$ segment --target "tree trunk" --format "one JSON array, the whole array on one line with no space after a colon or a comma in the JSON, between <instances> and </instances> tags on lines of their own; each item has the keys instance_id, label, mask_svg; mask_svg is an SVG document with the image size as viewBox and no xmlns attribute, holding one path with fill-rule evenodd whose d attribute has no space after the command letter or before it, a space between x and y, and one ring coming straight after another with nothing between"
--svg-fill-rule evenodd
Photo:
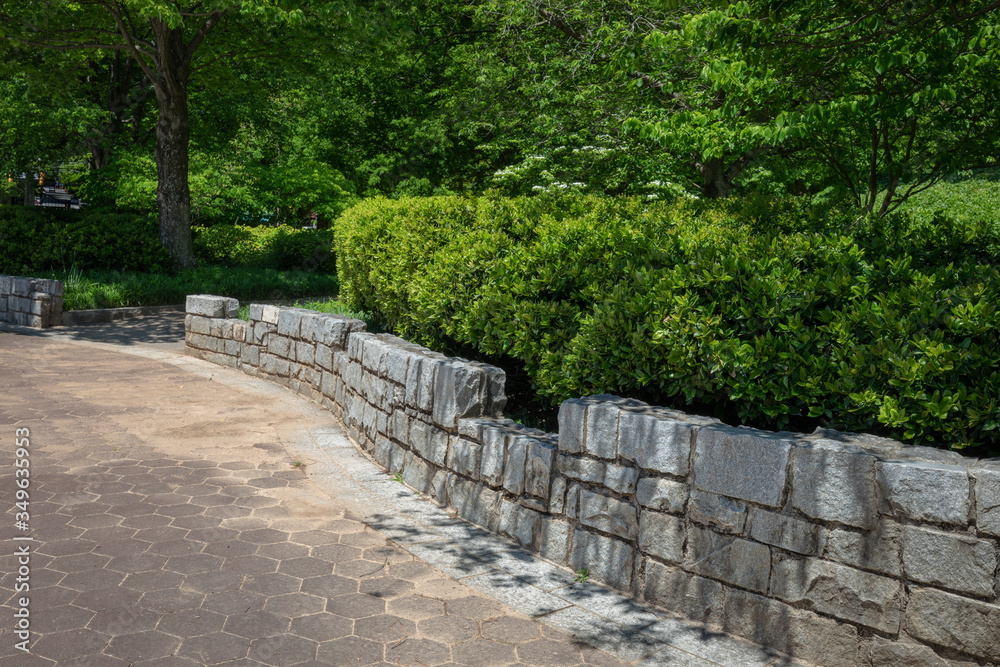
<instances>
[{"instance_id":1,"label":"tree trunk","mask_svg":"<svg viewBox=\"0 0 1000 667\"><path fill-rule=\"evenodd\" d=\"M190 193L188 179L189 158L188 153L190 127L188 113L186 89L180 95L161 95L158 121L156 129L156 141L155 154L158 174L157 197L161 242L177 260L181 268L193 268L196 264L194 257L190 221Z\"/></svg>"},{"instance_id":2,"label":"tree trunk","mask_svg":"<svg viewBox=\"0 0 1000 667\"><path fill-rule=\"evenodd\" d=\"M722 159L713 157L704 163L700 168L703 179L703 184L702 191L704 196L712 199L728 197L732 189L732 183L727 169Z\"/></svg>"},{"instance_id":3,"label":"tree trunk","mask_svg":"<svg viewBox=\"0 0 1000 667\"><path fill-rule=\"evenodd\" d=\"M30 172L26 172L24 182L24 194L23 205L26 207L34 207L34 184Z\"/></svg>"}]
</instances>

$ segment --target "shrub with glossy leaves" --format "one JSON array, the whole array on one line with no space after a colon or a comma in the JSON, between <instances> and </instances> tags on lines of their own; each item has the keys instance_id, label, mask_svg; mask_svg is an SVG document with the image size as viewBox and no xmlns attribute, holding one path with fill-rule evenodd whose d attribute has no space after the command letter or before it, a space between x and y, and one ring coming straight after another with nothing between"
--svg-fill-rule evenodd
<instances>
[{"instance_id":1,"label":"shrub with glossy leaves","mask_svg":"<svg viewBox=\"0 0 1000 667\"><path fill-rule=\"evenodd\" d=\"M571 396L607 392L719 415L731 421L771 428L826 426L891 435L914 443L944 447L997 446L1000 417L1000 275L989 252L996 240L970 235L967 228L944 219L915 221L900 217L877 221L831 212L812 211L795 202L692 202L669 204L590 198L550 200L434 198L368 202L346 213L337 224L342 294L350 305L375 312L400 334L437 346L470 345L487 355L502 355L522 361L538 392L556 402Z\"/></svg>"}]
</instances>

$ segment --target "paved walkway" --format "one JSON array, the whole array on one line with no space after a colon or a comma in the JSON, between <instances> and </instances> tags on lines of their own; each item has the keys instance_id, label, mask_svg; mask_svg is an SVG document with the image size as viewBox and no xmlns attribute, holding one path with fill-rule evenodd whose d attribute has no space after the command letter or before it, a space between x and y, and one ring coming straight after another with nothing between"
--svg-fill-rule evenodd
<instances>
[{"instance_id":1,"label":"paved walkway","mask_svg":"<svg viewBox=\"0 0 1000 667\"><path fill-rule=\"evenodd\" d=\"M31 430L30 545L31 653L17 651L12 618L21 593L13 593L18 576L13 537L27 533L16 528L14 467L5 464L0 479L0 500L6 509L0 587L0 665L370 665L740 665L775 665L782 661L757 647L651 612L597 585L574 583L572 575L450 515L383 473L352 446L328 412L283 388L177 353L176 317L100 325L88 330L14 336L15 327L0 327L0 427L11 442L17 427Z\"/></svg>"}]
</instances>

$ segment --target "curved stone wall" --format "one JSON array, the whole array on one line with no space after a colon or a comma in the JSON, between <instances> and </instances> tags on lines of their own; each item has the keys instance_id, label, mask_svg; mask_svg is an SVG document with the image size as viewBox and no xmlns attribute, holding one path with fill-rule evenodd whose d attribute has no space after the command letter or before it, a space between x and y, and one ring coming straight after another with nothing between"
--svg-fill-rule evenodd
<instances>
[{"instance_id":1,"label":"curved stone wall","mask_svg":"<svg viewBox=\"0 0 1000 667\"><path fill-rule=\"evenodd\" d=\"M656 605L810 662L834 667L993 664L1000 660L997 541L1000 536L1000 462L970 460L942 450L905 446L895 441L823 431L808 435L729 427L713 420L607 395L566 401L560 406L558 435L530 429L503 418L505 376L500 369L439 354L390 335L367 333L362 321L296 309L252 304L250 323L234 319L239 304L219 297L191 296L187 304L187 351L193 355L277 381L329 407L346 425L351 436L384 467L470 521L508 537L548 558Z\"/></svg>"}]
</instances>

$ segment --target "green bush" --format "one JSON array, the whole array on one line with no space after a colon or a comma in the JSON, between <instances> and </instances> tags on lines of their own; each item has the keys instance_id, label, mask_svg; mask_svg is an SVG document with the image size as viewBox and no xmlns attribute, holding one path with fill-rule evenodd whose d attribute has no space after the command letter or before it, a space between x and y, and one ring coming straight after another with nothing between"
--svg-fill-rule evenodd
<instances>
[{"instance_id":1,"label":"green bush","mask_svg":"<svg viewBox=\"0 0 1000 667\"><path fill-rule=\"evenodd\" d=\"M197 259L207 264L238 267L257 267L284 270L298 270L331 273L335 271L335 256L333 250L333 232L329 230L297 229L288 226L270 227L255 227L227 224L221 224L208 227L194 227L194 246Z\"/></svg>"},{"instance_id":2,"label":"green bush","mask_svg":"<svg viewBox=\"0 0 1000 667\"><path fill-rule=\"evenodd\" d=\"M555 403L570 396L609 392L702 412L760 427L804 429L819 424L847 430L875 432L916 443L943 447L998 446L1000 374L1000 279L988 242L949 220L918 221L902 216L880 221L860 220L841 212L812 210L792 201L650 203L633 199L510 200L433 198L418 200L368 200L338 220L337 243L343 300L351 307L371 311L399 333L437 347L473 346L485 355L502 355L522 362L538 393Z\"/></svg>"},{"instance_id":3,"label":"green bush","mask_svg":"<svg viewBox=\"0 0 1000 667\"><path fill-rule=\"evenodd\" d=\"M0 208L0 273L28 274L51 270L66 270L74 266L80 269L100 268L122 270L162 271L174 267L174 261L162 246L155 218L127 213L65 211L9 206Z\"/></svg>"}]
</instances>

